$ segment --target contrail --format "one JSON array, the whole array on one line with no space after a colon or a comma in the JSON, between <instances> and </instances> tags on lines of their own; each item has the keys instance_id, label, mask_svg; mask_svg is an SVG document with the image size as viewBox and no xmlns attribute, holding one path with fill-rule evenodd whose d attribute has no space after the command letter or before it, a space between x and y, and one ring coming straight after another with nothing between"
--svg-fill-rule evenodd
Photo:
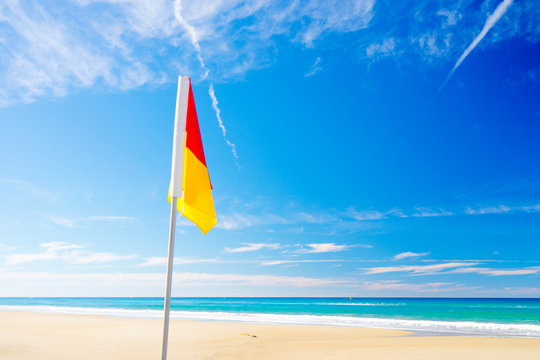
<instances>
[{"instance_id":1,"label":"contrail","mask_svg":"<svg viewBox=\"0 0 540 360\"><path fill-rule=\"evenodd\" d=\"M512 4L513 0L504 0L487 19L485 24L482 30L469 46L467 48L458 60L444 82L437 91L441 91L453 74L463 61L485 36L488 32L499 20L505 13L511 4Z\"/></svg>"},{"instance_id":2,"label":"contrail","mask_svg":"<svg viewBox=\"0 0 540 360\"><path fill-rule=\"evenodd\" d=\"M182 15L182 0L175 0L174 5L174 13L181 26L186 30L195 49L199 63L204 72L203 79L208 77L210 70L208 69L202 56L202 52L198 36L194 27L186 21ZM238 166L238 157L235 144L229 141L226 136L226 129L221 117L221 112L218 106L218 101L215 94L213 83L210 83L209 90L208 92L212 101L212 106L215 112L219 127L221 128L223 136L227 144L231 149L233 155L237 166Z\"/></svg>"},{"instance_id":3,"label":"contrail","mask_svg":"<svg viewBox=\"0 0 540 360\"><path fill-rule=\"evenodd\" d=\"M195 49L197 54L197 58L204 72L203 79L206 79L209 73L209 69L207 68L203 58L201 49L196 31L194 27L186 21L182 15L182 11L183 9L182 4L182 0L175 0L174 5L174 13L176 18L179 22L182 27L186 30Z\"/></svg>"},{"instance_id":4,"label":"contrail","mask_svg":"<svg viewBox=\"0 0 540 360\"><path fill-rule=\"evenodd\" d=\"M232 153L236 160L237 162L238 158L238 157L235 144L230 142L227 138L226 135L226 129L224 125L220 115L221 111L218 106L218 101L215 95L213 84L210 84L209 91L208 91L210 96L212 100L212 106L216 114L216 117L220 128L221 128L223 136L226 142L231 148Z\"/></svg>"}]
</instances>

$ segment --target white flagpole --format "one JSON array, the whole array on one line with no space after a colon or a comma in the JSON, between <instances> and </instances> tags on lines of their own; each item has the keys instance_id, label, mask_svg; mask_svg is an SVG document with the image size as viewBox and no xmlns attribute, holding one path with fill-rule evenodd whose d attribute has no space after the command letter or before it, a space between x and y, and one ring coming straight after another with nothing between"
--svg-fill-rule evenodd
<instances>
[{"instance_id":1,"label":"white flagpole","mask_svg":"<svg viewBox=\"0 0 540 360\"><path fill-rule=\"evenodd\" d=\"M167 355L171 291L173 271L175 230L176 220L177 201L182 195L184 148L185 134L188 102L190 83L189 77L183 77L179 76L175 116L171 177L170 189L171 205L168 255L166 288L166 292L164 304L164 316L162 346L162 360L167 360Z\"/></svg>"},{"instance_id":2,"label":"white flagpole","mask_svg":"<svg viewBox=\"0 0 540 360\"><path fill-rule=\"evenodd\" d=\"M169 327L170 301L171 297L171 290L173 270L174 250L175 233L176 217L176 211L177 197L172 197L171 206L169 237L168 257L167 270L166 291L164 309L163 335L162 342L162 355L161 359L166 360L167 358L168 335Z\"/></svg>"}]
</instances>

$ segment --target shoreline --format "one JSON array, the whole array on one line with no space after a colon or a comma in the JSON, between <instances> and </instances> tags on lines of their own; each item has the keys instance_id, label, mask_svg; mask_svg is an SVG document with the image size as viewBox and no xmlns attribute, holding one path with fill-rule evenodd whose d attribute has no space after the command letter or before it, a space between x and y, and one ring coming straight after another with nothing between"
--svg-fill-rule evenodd
<instances>
[{"instance_id":1,"label":"shoreline","mask_svg":"<svg viewBox=\"0 0 540 360\"><path fill-rule=\"evenodd\" d=\"M389 359L403 360L422 359L454 359L460 357L466 359L485 359L499 360L517 358L524 360L537 359L540 352L540 339L455 336L421 336L407 331L353 327L298 325L275 325L231 322L172 320L170 325L169 344L169 358L207 359L211 358L220 359ZM162 327L161 319L140 319L104 316L0 311L0 358L4 360L74 359L89 360L114 358L121 360L158 358L160 354Z\"/></svg>"},{"instance_id":2,"label":"shoreline","mask_svg":"<svg viewBox=\"0 0 540 360\"><path fill-rule=\"evenodd\" d=\"M259 313L185 311L171 310L171 320L200 321L273 325L323 326L396 330L412 332L429 336L457 336L507 338L540 338L540 325L505 323L498 323L463 321L412 320L385 318L373 318L324 315L302 315ZM131 319L162 319L163 314L162 310L91 307L45 306L41 305L0 305L0 311L34 313L102 316Z\"/></svg>"}]
</instances>

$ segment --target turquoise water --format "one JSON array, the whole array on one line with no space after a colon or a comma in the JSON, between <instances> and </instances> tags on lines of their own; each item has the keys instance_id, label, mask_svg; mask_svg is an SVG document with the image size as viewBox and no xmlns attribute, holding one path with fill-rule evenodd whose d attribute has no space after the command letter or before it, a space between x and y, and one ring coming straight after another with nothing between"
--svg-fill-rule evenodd
<instances>
[{"instance_id":1,"label":"turquoise water","mask_svg":"<svg viewBox=\"0 0 540 360\"><path fill-rule=\"evenodd\" d=\"M241 321L268 323L286 323L377 327L479 334L487 335L540 337L540 299L492 299L452 298L260 298L173 298L171 304L171 313L173 318L206 320ZM0 298L0 309L11 310L50 312L84 313L134 317L162 317L163 298Z\"/></svg>"}]
</instances>

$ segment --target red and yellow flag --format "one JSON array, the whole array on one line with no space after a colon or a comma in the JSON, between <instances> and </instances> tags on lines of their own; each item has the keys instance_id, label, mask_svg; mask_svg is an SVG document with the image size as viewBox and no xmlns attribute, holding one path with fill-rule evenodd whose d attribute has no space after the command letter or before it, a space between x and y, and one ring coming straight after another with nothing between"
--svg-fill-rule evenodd
<instances>
[{"instance_id":1,"label":"red and yellow flag","mask_svg":"<svg viewBox=\"0 0 540 360\"><path fill-rule=\"evenodd\" d=\"M190 78L180 76L178 89L173 149L173 158L171 182L168 198L170 203L173 196L178 197L177 210L184 216L197 225L204 234L213 228L217 223L212 195L212 188L206 163Z\"/></svg>"}]
</instances>

